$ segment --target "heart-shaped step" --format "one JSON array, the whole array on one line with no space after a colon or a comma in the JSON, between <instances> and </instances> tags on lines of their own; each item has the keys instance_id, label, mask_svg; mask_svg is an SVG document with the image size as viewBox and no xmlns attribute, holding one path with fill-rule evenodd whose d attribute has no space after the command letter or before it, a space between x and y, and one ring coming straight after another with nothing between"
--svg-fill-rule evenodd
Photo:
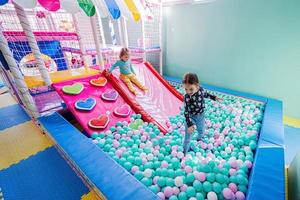
<instances>
[{"instance_id":1,"label":"heart-shaped step","mask_svg":"<svg viewBox=\"0 0 300 200\"><path fill-rule=\"evenodd\" d=\"M96 100L93 98L88 98L84 100L80 100L76 101L75 106L76 109L81 110L88 111L92 110L95 106L96 104Z\"/></svg>"},{"instance_id":2,"label":"heart-shaped step","mask_svg":"<svg viewBox=\"0 0 300 200\"><path fill-rule=\"evenodd\" d=\"M107 101L116 101L119 95L117 91L113 90L107 90L101 95L102 99L103 99Z\"/></svg>"},{"instance_id":3,"label":"heart-shaped step","mask_svg":"<svg viewBox=\"0 0 300 200\"><path fill-rule=\"evenodd\" d=\"M121 106L114 109L114 112L116 115L125 117L129 116L129 115L131 111L131 107L130 109L129 105L125 104L123 105L121 105Z\"/></svg>"},{"instance_id":4,"label":"heart-shaped step","mask_svg":"<svg viewBox=\"0 0 300 200\"><path fill-rule=\"evenodd\" d=\"M106 85L107 81L108 80L104 77L101 77L97 79L92 79L90 80L90 84L96 86L100 87L104 87Z\"/></svg>"},{"instance_id":5,"label":"heart-shaped step","mask_svg":"<svg viewBox=\"0 0 300 200\"><path fill-rule=\"evenodd\" d=\"M88 125L93 128L98 129L102 129L106 128L108 124L110 119L109 120L109 116L105 115L102 115L97 118L91 118L93 119L89 120Z\"/></svg>"},{"instance_id":6,"label":"heart-shaped step","mask_svg":"<svg viewBox=\"0 0 300 200\"><path fill-rule=\"evenodd\" d=\"M67 94L76 95L81 93L84 88L83 84L81 83L75 83L71 85L67 85L63 86L62 91Z\"/></svg>"}]
</instances>

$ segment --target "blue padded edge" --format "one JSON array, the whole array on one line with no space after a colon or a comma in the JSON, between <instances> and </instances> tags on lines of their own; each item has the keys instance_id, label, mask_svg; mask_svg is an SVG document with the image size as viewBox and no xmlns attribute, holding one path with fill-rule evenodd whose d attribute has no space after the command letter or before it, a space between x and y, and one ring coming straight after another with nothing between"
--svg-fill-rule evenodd
<instances>
[{"instance_id":1,"label":"blue padded edge","mask_svg":"<svg viewBox=\"0 0 300 200\"><path fill-rule=\"evenodd\" d=\"M284 199L285 190L284 185L285 185L284 176L284 132L282 119L283 115L282 110L282 102L277 100L260 96L218 87L202 84L204 88L234 95L247 98L252 99L266 103L265 105L264 118L262 123L262 127L260 131L260 135L255 155L253 167L251 171L248 188L247 200L259 200L257 199L271 200ZM165 76L166 80L178 83L181 83L181 79Z\"/></svg>"},{"instance_id":2,"label":"blue padded edge","mask_svg":"<svg viewBox=\"0 0 300 200\"><path fill-rule=\"evenodd\" d=\"M263 123L260 133L260 139L264 140L268 142L273 143L279 146L284 147L284 128L282 120L283 120L282 106L282 102L274 99L269 98L265 107Z\"/></svg>"},{"instance_id":3,"label":"blue padded edge","mask_svg":"<svg viewBox=\"0 0 300 200\"><path fill-rule=\"evenodd\" d=\"M15 105L8 106L0 109L0 131L11 127L25 122L31 120L31 119L19 104L15 104Z\"/></svg>"},{"instance_id":4,"label":"blue padded edge","mask_svg":"<svg viewBox=\"0 0 300 200\"><path fill-rule=\"evenodd\" d=\"M129 200L127 199L136 200L155 200L160 198L152 192L127 171L123 168L98 147L89 139L83 135L60 115L57 113L53 114L48 116L40 117L39 121L45 130L66 153L73 161L90 181L104 194L107 199L118 200Z\"/></svg>"},{"instance_id":5,"label":"blue padded edge","mask_svg":"<svg viewBox=\"0 0 300 200\"><path fill-rule=\"evenodd\" d=\"M256 152L254 163L252 170L248 187L248 191L246 200L285 200L285 187L284 164L284 160L283 162L284 154L284 148L280 147L259 147Z\"/></svg>"},{"instance_id":6,"label":"blue padded edge","mask_svg":"<svg viewBox=\"0 0 300 200\"><path fill-rule=\"evenodd\" d=\"M76 199L80 199L81 196L89 191L88 189L70 167L59 154L54 147L50 147L18 163L13 165L6 169L0 171L0 184L2 188L4 198L8 200L10 199L15 200L50 200L57 199L55 200Z\"/></svg>"},{"instance_id":7,"label":"blue padded edge","mask_svg":"<svg viewBox=\"0 0 300 200\"><path fill-rule=\"evenodd\" d=\"M246 98L251 99L258 101L260 101L266 103L268 98L257 95L247 93L233 90L220 87L208 85L208 84L203 83L200 85L206 89L211 90L212 90L224 93L228 93L229 94ZM167 76L164 76L164 78L168 81L176 82L177 83L181 83L181 79Z\"/></svg>"}]
</instances>

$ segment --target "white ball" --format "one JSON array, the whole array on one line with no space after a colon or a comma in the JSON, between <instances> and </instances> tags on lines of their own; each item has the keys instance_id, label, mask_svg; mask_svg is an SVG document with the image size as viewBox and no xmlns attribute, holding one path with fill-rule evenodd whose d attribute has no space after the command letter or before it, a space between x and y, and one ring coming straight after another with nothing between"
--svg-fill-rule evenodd
<instances>
[{"instance_id":1,"label":"white ball","mask_svg":"<svg viewBox=\"0 0 300 200\"><path fill-rule=\"evenodd\" d=\"M181 187L183 184L183 177L181 176L179 176L175 178L174 181L174 182L177 187Z\"/></svg>"},{"instance_id":2,"label":"white ball","mask_svg":"<svg viewBox=\"0 0 300 200\"><path fill-rule=\"evenodd\" d=\"M152 175L152 170L150 169L146 169L143 173L144 177L150 178Z\"/></svg>"}]
</instances>

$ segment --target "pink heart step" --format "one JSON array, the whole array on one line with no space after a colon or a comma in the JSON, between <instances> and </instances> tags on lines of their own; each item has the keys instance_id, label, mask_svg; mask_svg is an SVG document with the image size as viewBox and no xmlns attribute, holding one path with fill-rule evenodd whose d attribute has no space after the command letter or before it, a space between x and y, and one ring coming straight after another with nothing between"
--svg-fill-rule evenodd
<instances>
[{"instance_id":1,"label":"pink heart step","mask_svg":"<svg viewBox=\"0 0 300 200\"><path fill-rule=\"evenodd\" d=\"M117 107L114 109L114 113L119 116L123 116L126 117L130 114L131 110L132 109L128 106L130 105L125 104L119 107Z\"/></svg>"}]
</instances>

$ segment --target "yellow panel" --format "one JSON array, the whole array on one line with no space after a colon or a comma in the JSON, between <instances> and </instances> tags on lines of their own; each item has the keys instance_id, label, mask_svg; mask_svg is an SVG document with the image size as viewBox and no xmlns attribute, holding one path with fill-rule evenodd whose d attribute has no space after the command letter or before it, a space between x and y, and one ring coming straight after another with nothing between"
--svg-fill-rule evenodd
<instances>
[{"instance_id":1,"label":"yellow panel","mask_svg":"<svg viewBox=\"0 0 300 200\"><path fill-rule=\"evenodd\" d=\"M41 133L40 129L31 121L0 131L0 170L7 168L13 164L17 163L53 145L53 144L47 136Z\"/></svg>"},{"instance_id":2,"label":"yellow panel","mask_svg":"<svg viewBox=\"0 0 300 200\"><path fill-rule=\"evenodd\" d=\"M105 200L105 199L102 194L101 194L100 198L97 194L96 196L96 192L92 191L88 192L90 193L84 194L81 198L81 200Z\"/></svg>"},{"instance_id":3,"label":"yellow panel","mask_svg":"<svg viewBox=\"0 0 300 200\"><path fill-rule=\"evenodd\" d=\"M12 97L10 93L4 93L6 94L1 94L0 97L0 108L6 107L12 105L17 104L17 103L13 97Z\"/></svg>"},{"instance_id":4,"label":"yellow panel","mask_svg":"<svg viewBox=\"0 0 300 200\"><path fill-rule=\"evenodd\" d=\"M99 70L96 70L96 69L81 67L83 68L80 68L68 70L59 71L51 73L50 74L51 81L54 83L61 82L67 80L78 78L85 77L93 75L99 74ZM44 81L42 80L41 76L25 76L24 78L28 88L32 88L39 87L44 85Z\"/></svg>"},{"instance_id":5,"label":"yellow panel","mask_svg":"<svg viewBox=\"0 0 300 200\"><path fill-rule=\"evenodd\" d=\"M298 119L293 118L285 116L284 115L283 120L284 124L290 126L297 128L300 128L300 120Z\"/></svg>"},{"instance_id":6,"label":"yellow panel","mask_svg":"<svg viewBox=\"0 0 300 200\"><path fill-rule=\"evenodd\" d=\"M132 15L134 20L137 21L139 21L141 16L140 15L140 14L133 0L124 0L128 8Z\"/></svg>"}]
</instances>

